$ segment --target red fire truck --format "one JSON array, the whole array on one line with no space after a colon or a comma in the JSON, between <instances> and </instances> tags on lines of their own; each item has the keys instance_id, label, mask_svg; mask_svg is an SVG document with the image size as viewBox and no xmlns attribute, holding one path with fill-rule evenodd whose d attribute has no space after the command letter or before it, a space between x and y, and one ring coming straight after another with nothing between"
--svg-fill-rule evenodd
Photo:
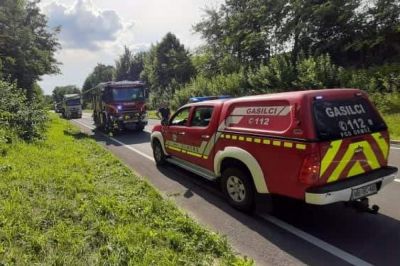
<instances>
[{"instance_id":1,"label":"red fire truck","mask_svg":"<svg viewBox=\"0 0 400 266\"><path fill-rule=\"evenodd\" d=\"M139 81L122 81L118 82L109 82L101 83L94 89L93 98L93 116L95 124L97 127L107 132L117 132L126 129L130 129L139 131L143 130L147 122L146 100L148 97L148 92L144 83Z\"/></svg>"},{"instance_id":2,"label":"red fire truck","mask_svg":"<svg viewBox=\"0 0 400 266\"><path fill-rule=\"evenodd\" d=\"M157 166L169 162L208 179L220 181L222 190L230 204L239 209L247 211L253 209L255 193L268 193L302 200L310 204L323 205L341 201L346 202L360 203L369 210L367 197L378 192L397 176L397 168L388 166L388 158L390 147L387 126L364 92L356 89L331 89L325 90L301 91L190 103L180 108L171 118L168 124L155 126L150 137Z\"/></svg>"}]
</instances>

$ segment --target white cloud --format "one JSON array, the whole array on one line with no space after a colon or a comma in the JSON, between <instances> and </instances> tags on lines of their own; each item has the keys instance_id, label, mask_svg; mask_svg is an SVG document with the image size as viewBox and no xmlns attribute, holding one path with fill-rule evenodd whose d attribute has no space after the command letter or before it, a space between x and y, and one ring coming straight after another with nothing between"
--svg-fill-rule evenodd
<instances>
[{"instance_id":1,"label":"white cloud","mask_svg":"<svg viewBox=\"0 0 400 266\"><path fill-rule=\"evenodd\" d=\"M61 63L61 75L44 76L40 84L46 94L50 94L55 86L74 85L81 87L85 79L98 63L114 65L114 61L123 51L124 44L134 51L141 51L148 50L152 44L158 42L169 32L173 32L186 48L195 48L202 43L200 36L193 33L192 26L201 20L204 7L217 7L225 0L176 0L172 1L162 0L93 0L42 0L40 6L49 19L49 27L61 26L60 40L62 44L62 50L57 53L56 57Z\"/></svg>"},{"instance_id":2,"label":"white cloud","mask_svg":"<svg viewBox=\"0 0 400 266\"><path fill-rule=\"evenodd\" d=\"M114 42L117 38L117 34L122 30L123 26L121 19L115 11L111 10L98 11L94 9L91 0L78 0L72 8L69 8L57 2L52 3L46 7L46 11L49 21L49 26L52 27L61 26L61 30L60 37L63 48L73 48L93 50L94 49L99 49L104 42Z\"/></svg>"}]
</instances>

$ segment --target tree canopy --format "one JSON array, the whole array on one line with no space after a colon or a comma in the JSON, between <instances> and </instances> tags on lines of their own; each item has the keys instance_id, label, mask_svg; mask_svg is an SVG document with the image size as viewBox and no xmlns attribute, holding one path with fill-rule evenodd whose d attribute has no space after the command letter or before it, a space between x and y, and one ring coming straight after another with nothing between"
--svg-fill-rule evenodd
<instances>
[{"instance_id":1,"label":"tree canopy","mask_svg":"<svg viewBox=\"0 0 400 266\"><path fill-rule=\"evenodd\" d=\"M81 92L79 88L74 85L68 85L66 86L59 86L54 88L52 95L55 102L60 102L63 100L63 96L66 94L76 94L74 93L80 94Z\"/></svg>"},{"instance_id":2,"label":"tree canopy","mask_svg":"<svg viewBox=\"0 0 400 266\"><path fill-rule=\"evenodd\" d=\"M39 7L37 6L38 0L31 1L25 0L2 0L0 3L0 45L1 67L2 77L16 82L18 87L24 89L29 100L34 96L34 84L40 79L41 75L59 73L58 63L55 58L55 53L59 47L57 38L58 28L51 30L47 27L47 18L40 11Z\"/></svg>"}]
</instances>

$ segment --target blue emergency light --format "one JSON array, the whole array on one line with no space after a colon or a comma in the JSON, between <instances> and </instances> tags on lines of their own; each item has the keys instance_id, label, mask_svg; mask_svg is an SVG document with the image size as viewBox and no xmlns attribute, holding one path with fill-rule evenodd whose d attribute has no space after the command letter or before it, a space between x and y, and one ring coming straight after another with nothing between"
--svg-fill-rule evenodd
<instances>
[{"instance_id":1,"label":"blue emergency light","mask_svg":"<svg viewBox=\"0 0 400 266\"><path fill-rule=\"evenodd\" d=\"M193 103L205 101L210 100L223 99L227 99L232 98L231 96L227 95L223 95L219 96L206 96L196 97L192 97L189 99L189 103Z\"/></svg>"}]
</instances>

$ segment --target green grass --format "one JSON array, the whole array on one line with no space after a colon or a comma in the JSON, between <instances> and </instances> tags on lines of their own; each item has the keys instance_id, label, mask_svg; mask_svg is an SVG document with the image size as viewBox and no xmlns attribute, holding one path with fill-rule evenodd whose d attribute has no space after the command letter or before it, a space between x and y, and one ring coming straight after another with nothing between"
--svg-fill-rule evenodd
<instances>
[{"instance_id":1,"label":"green grass","mask_svg":"<svg viewBox=\"0 0 400 266\"><path fill-rule=\"evenodd\" d=\"M52 120L47 135L47 140L34 144L14 143L0 159L0 264L30 265L34 264L71 265L222 265L249 265L253 262L236 256L224 238L203 228L175 207L173 203L165 200L146 182L137 177L115 157L91 139L63 120L51 115Z\"/></svg>"},{"instance_id":2,"label":"green grass","mask_svg":"<svg viewBox=\"0 0 400 266\"><path fill-rule=\"evenodd\" d=\"M396 113L392 114L383 114L385 122L386 122L389 128L390 136L391 139L394 140L400 140L400 113Z\"/></svg>"},{"instance_id":3,"label":"green grass","mask_svg":"<svg viewBox=\"0 0 400 266\"><path fill-rule=\"evenodd\" d=\"M151 119L155 119L159 120L159 119L156 114L158 112L155 110L148 110L147 112L148 114L148 118Z\"/></svg>"}]
</instances>

